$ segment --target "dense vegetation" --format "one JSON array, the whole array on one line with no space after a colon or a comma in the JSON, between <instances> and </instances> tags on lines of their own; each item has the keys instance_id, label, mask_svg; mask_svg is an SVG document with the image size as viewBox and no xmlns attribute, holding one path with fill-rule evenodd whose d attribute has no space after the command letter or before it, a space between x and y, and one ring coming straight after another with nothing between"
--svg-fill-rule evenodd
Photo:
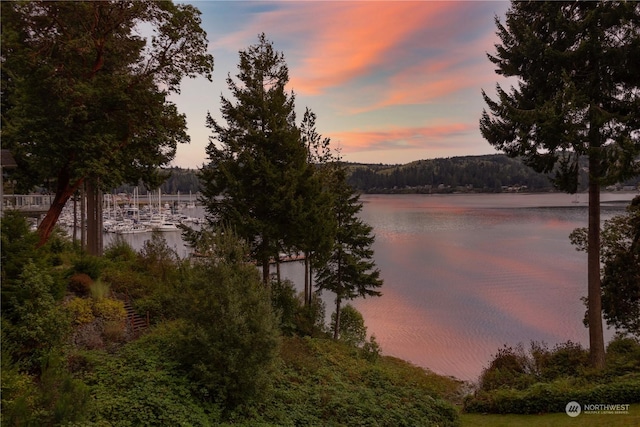
<instances>
[{"instance_id":1,"label":"dense vegetation","mask_svg":"<svg viewBox=\"0 0 640 427\"><path fill-rule=\"evenodd\" d=\"M548 174L537 173L518 159L513 159L501 154L494 155L468 156L421 160L399 165L347 163L348 182L356 189L365 193L441 193L464 192L485 192L490 193L512 191L544 192L553 190L553 185ZM161 187L163 194L180 192L182 194L195 193L201 190L196 170L172 168L167 170L169 175ZM640 176L621 182L618 187L625 186L637 187L640 182ZM117 191L132 192L132 186L121 186ZM585 190L586 186L580 186L579 191ZM582 173L586 173L586 161Z\"/></svg>"},{"instance_id":2,"label":"dense vegetation","mask_svg":"<svg viewBox=\"0 0 640 427\"><path fill-rule=\"evenodd\" d=\"M318 300L307 307L288 282L274 282L264 288L255 265L246 261L247 247L229 232L216 238L214 252L197 260L181 260L159 235L154 235L138 254L120 240L107 249L104 257L92 257L74 250L66 239L56 233L47 245L35 250L36 237L20 216L8 212L2 222L2 425L86 425L90 426L211 425L427 425L458 426L458 413L451 401L459 400L459 382L433 374L396 359L382 356L374 338L367 340L363 319L349 304L343 308L340 340L332 340L324 322L324 308ZM150 325L141 331L131 326L131 313L125 313L124 301L131 302L136 312L148 317Z\"/></svg>"},{"instance_id":3,"label":"dense vegetation","mask_svg":"<svg viewBox=\"0 0 640 427\"><path fill-rule=\"evenodd\" d=\"M518 160L511 159L503 155L476 156L444 158L417 161L403 165L352 165L349 182L356 188L368 193L409 192L429 193L436 192L448 193L456 191L493 192L508 191L510 186L512 191L516 188L526 191L548 191L553 188L548 176L535 172Z\"/></svg>"},{"instance_id":4,"label":"dense vegetation","mask_svg":"<svg viewBox=\"0 0 640 427\"><path fill-rule=\"evenodd\" d=\"M585 404L590 403L610 403L623 404L640 403L640 341L636 338L619 335L607 346L606 356L607 362L605 370L596 370L589 365L589 352L580 345L569 341L549 349L545 343L532 342L527 352L522 345L514 347L506 346L500 349L480 377L478 390L465 398L464 409L468 412L512 414L534 414L556 412L564 412L568 402L575 401Z\"/></svg>"}]
</instances>

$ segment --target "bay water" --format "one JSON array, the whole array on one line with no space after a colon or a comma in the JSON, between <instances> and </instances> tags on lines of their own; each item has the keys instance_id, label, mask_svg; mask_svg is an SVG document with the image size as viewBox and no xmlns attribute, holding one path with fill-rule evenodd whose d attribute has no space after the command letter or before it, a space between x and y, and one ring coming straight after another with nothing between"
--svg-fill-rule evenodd
<instances>
[{"instance_id":1,"label":"bay water","mask_svg":"<svg viewBox=\"0 0 640 427\"><path fill-rule=\"evenodd\" d=\"M381 297L358 299L349 302L363 314L369 334L375 336L384 354L401 358L440 374L474 382L500 347L522 343L527 348L531 340L545 342L550 346L570 340L588 346L588 332L582 322L585 310L581 298L587 293L587 260L585 252L578 252L568 239L574 228L587 226L587 195L545 194L366 195L362 195L363 208L360 217L375 229L375 261L384 281ZM636 193L602 193L602 220L621 213ZM303 285L303 265L294 262L281 265L281 272L301 289ZM168 243L183 257L188 251L178 233L164 233ZM149 235L126 235L133 247L139 249ZM324 294L328 315L334 310L333 295ZM606 341L613 336L613 331L605 330Z\"/></svg>"}]
</instances>

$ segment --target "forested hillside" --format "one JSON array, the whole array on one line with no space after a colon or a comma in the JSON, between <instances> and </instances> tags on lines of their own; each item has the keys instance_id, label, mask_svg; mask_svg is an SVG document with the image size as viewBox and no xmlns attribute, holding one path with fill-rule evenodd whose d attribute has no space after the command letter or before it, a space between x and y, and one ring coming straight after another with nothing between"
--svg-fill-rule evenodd
<instances>
[{"instance_id":1,"label":"forested hillside","mask_svg":"<svg viewBox=\"0 0 640 427\"><path fill-rule=\"evenodd\" d=\"M525 190L530 191L547 191L552 189L552 184L547 175L537 173L517 159L512 159L504 155L486 155L482 156L472 156L421 160L403 165L374 165L358 164L352 166L349 181L356 188L368 193L407 192L450 192L459 191L492 192Z\"/></svg>"}]
</instances>

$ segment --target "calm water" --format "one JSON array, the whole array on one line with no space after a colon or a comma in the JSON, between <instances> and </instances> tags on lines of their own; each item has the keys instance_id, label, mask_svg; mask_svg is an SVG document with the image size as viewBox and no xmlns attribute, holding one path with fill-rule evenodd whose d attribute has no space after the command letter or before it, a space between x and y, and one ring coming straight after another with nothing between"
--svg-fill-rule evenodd
<instances>
[{"instance_id":1,"label":"calm water","mask_svg":"<svg viewBox=\"0 0 640 427\"><path fill-rule=\"evenodd\" d=\"M584 308L580 298L586 295L586 254L576 251L567 238L572 229L587 225L586 195L545 194L541 195L507 194L483 195L363 195L362 218L372 226L376 235L375 259L384 280L383 297L353 300L352 304L363 314L369 333L375 335L384 353L404 359L437 372L466 380L475 380L492 355L504 344L513 345L534 340L547 342L550 346L568 340L588 344L588 333L582 324ZM625 205L615 201L632 199L633 194L605 193L603 197L603 219L624 212ZM302 268L297 262L282 266L283 275L302 285ZM165 233L168 243L182 255L187 253L178 233ZM141 246L147 235L128 235L135 247ZM333 311L332 294L323 295L329 313ZM609 338L612 331L604 331Z\"/></svg>"},{"instance_id":2,"label":"calm water","mask_svg":"<svg viewBox=\"0 0 640 427\"><path fill-rule=\"evenodd\" d=\"M351 302L363 315L370 334L374 333L385 354L396 356L437 372L466 380L476 380L490 358L503 344L514 345L522 341L527 347L531 340L544 341L551 346L568 340L588 344L588 331L581 325L585 309L580 298L586 294L586 254L576 251L567 238L573 229L587 225L586 195L574 196L562 194L528 195L518 194L482 195L371 195L360 198L364 203L362 218L373 226L376 236L375 259L385 283L380 298L358 299ZM619 199L630 200L631 194L603 194L603 219L624 212L625 205L611 202ZM287 273L300 279L295 266L286 265ZM333 311L332 296L326 295L327 311Z\"/></svg>"}]
</instances>

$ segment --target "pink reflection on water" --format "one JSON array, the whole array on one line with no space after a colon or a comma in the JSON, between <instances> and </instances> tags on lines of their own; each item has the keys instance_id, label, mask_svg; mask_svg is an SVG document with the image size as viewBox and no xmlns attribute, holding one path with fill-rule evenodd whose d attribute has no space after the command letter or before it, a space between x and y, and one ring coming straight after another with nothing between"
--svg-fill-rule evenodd
<instances>
[{"instance_id":1,"label":"pink reflection on water","mask_svg":"<svg viewBox=\"0 0 640 427\"><path fill-rule=\"evenodd\" d=\"M504 344L513 345L522 342L526 347L530 340L545 341L552 345L569 339L586 344L587 332L581 323L584 310L580 299L586 292L586 258L569 244L568 235L574 228L583 225L573 211L539 210L477 210L456 206L450 209L440 199L437 208L419 206L425 199L408 199L393 200L393 205L376 202L376 210L364 219L373 225L378 237L376 243L376 260L385 280L381 298L354 301L354 305L363 313L370 333L375 334L385 353L397 356L437 372L475 381L494 353Z\"/></svg>"}]
</instances>

